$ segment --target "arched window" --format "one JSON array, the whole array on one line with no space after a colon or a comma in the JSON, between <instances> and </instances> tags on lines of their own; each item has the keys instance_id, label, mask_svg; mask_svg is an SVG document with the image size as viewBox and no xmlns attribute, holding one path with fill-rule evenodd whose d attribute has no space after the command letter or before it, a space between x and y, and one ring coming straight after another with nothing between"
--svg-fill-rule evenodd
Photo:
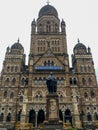
<instances>
[{"instance_id":1,"label":"arched window","mask_svg":"<svg viewBox=\"0 0 98 130\"><path fill-rule=\"evenodd\" d=\"M88 84L91 85L92 85L92 79L90 77L88 80Z\"/></svg>"},{"instance_id":2,"label":"arched window","mask_svg":"<svg viewBox=\"0 0 98 130\"><path fill-rule=\"evenodd\" d=\"M16 65L15 70L16 73L18 71L18 67Z\"/></svg>"},{"instance_id":3,"label":"arched window","mask_svg":"<svg viewBox=\"0 0 98 130\"><path fill-rule=\"evenodd\" d=\"M26 79L22 78L21 83L21 85L24 85L25 84L25 80Z\"/></svg>"},{"instance_id":4,"label":"arched window","mask_svg":"<svg viewBox=\"0 0 98 130\"><path fill-rule=\"evenodd\" d=\"M92 67L88 66L88 72L91 72L91 68Z\"/></svg>"},{"instance_id":5,"label":"arched window","mask_svg":"<svg viewBox=\"0 0 98 130\"><path fill-rule=\"evenodd\" d=\"M39 78L39 84L43 83L42 82L42 78L40 76Z\"/></svg>"},{"instance_id":6,"label":"arched window","mask_svg":"<svg viewBox=\"0 0 98 130\"><path fill-rule=\"evenodd\" d=\"M50 66L50 60L48 60L48 66Z\"/></svg>"},{"instance_id":7,"label":"arched window","mask_svg":"<svg viewBox=\"0 0 98 130\"><path fill-rule=\"evenodd\" d=\"M7 86L8 84L9 86L9 78L7 78L5 82Z\"/></svg>"},{"instance_id":8,"label":"arched window","mask_svg":"<svg viewBox=\"0 0 98 130\"><path fill-rule=\"evenodd\" d=\"M30 123L34 124L32 125L35 126L36 118L36 114L34 110L30 110L29 115L29 123Z\"/></svg>"},{"instance_id":9,"label":"arched window","mask_svg":"<svg viewBox=\"0 0 98 130\"><path fill-rule=\"evenodd\" d=\"M63 120L63 115L61 110L59 110L59 118L62 122Z\"/></svg>"},{"instance_id":10,"label":"arched window","mask_svg":"<svg viewBox=\"0 0 98 130\"><path fill-rule=\"evenodd\" d=\"M40 24L39 27L39 32L42 32L42 24Z\"/></svg>"},{"instance_id":11,"label":"arched window","mask_svg":"<svg viewBox=\"0 0 98 130\"><path fill-rule=\"evenodd\" d=\"M73 81L71 77L70 79L70 85L74 84L73 83Z\"/></svg>"},{"instance_id":12,"label":"arched window","mask_svg":"<svg viewBox=\"0 0 98 130\"><path fill-rule=\"evenodd\" d=\"M65 112L65 122L70 122L72 125L72 119L71 112L68 108Z\"/></svg>"},{"instance_id":13,"label":"arched window","mask_svg":"<svg viewBox=\"0 0 98 130\"><path fill-rule=\"evenodd\" d=\"M54 61L52 61L51 64L51 66L54 66Z\"/></svg>"},{"instance_id":14,"label":"arched window","mask_svg":"<svg viewBox=\"0 0 98 130\"><path fill-rule=\"evenodd\" d=\"M11 120L11 113L8 113L6 120L6 122L10 122Z\"/></svg>"},{"instance_id":15,"label":"arched window","mask_svg":"<svg viewBox=\"0 0 98 130\"><path fill-rule=\"evenodd\" d=\"M98 113L96 111L94 114L94 120L98 120Z\"/></svg>"},{"instance_id":16,"label":"arched window","mask_svg":"<svg viewBox=\"0 0 98 130\"><path fill-rule=\"evenodd\" d=\"M20 110L17 115L17 121L20 121L21 115L22 110Z\"/></svg>"},{"instance_id":17,"label":"arched window","mask_svg":"<svg viewBox=\"0 0 98 130\"><path fill-rule=\"evenodd\" d=\"M45 60L44 65L45 66L47 66L47 62Z\"/></svg>"},{"instance_id":18,"label":"arched window","mask_svg":"<svg viewBox=\"0 0 98 130\"><path fill-rule=\"evenodd\" d=\"M93 90L91 92L91 97L94 98L95 96L95 94Z\"/></svg>"},{"instance_id":19,"label":"arched window","mask_svg":"<svg viewBox=\"0 0 98 130\"><path fill-rule=\"evenodd\" d=\"M59 32L58 31L58 26L59 25L55 24L55 33Z\"/></svg>"},{"instance_id":20,"label":"arched window","mask_svg":"<svg viewBox=\"0 0 98 130\"><path fill-rule=\"evenodd\" d=\"M35 76L34 83L35 84L39 83L38 82L37 76L36 78Z\"/></svg>"},{"instance_id":21,"label":"arched window","mask_svg":"<svg viewBox=\"0 0 98 130\"><path fill-rule=\"evenodd\" d=\"M86 91L84 94L85 99L86 98L88 98L88 95Z\"/></svg>"},{"instance_id":22,"label":"arched window","mask_svg":"<svg viewBox=\"0 0 98 130\"><path fill-rule=\"evenodd\" d=\"M86 81L85 78L82 78L82 84L85 85L86 85Z\"/></svg>"},{"instance_id":23,"label":"arched window","mask_svg":"<svg viewBox=\"0 0 98 130\"><path fill-rule=\"evenodd\" d=\"M87 68L88 67L84 66L84 71L87 72Z\"/></svg>"},{"instance_id":24,"label":"arched window","mask_svg":"<svg viewBox=\"0 0 98 130\"><path fill-rule=\"evenodd\" d=\"M10 71L10 67L8 65L7 70L8 73Z\"/></svg>"},{"instance_id":25,"label":"arched window","mask_svg":"<svg viewBox=\"0 0 98 130\"><path fill-rule=\"evenodd\" d=\"M5 100L7 97L7 91L4 91L4 95L3 96Z\"/></svg>"},{"instance_id":26,"label":"arched window","mask_svg":"<svg viewBox=\"0 0 98 130\"><path fill-rule=\"evenodd\" d=\"M15 93L11 92L10 97L10 99L13 99L14 98L14 94Z\"/></svg>"},{"instance_id":27,"label":"arched window","mask_svg":"<svg viewBox=\"0 0 98 130\"><path fill-rule=\"evenodd\" d=\"M83 68L84 67L80 66L80 72L83 72Z\"/></svg>"},{"instance_id":28,"label":"arched window","mask_svg":"<svg viewBox=\"0 0 98 130\"><path fill-rule=\"evenodd\" d=\"M78 84L77 83L77 81L75 77L73 80L74 85Z\"/></svg>"},{"instance_id":29,"label":"arched window","mask_svg":"<svg viewBox=\"0 0 98 130\"><path fill-rule=\"evenodd\" d=\"M92 117L89 111L87 114L87 119L88 121L92 121Z\"/></svg>"},{"instance_id":30,"label":"arched window","mask_svg":"<svg viewBox=\"0 0 98 130\"><path fill-rule=\"evenodd\" d=\"M15 85L16 84L16 80L17 79L13 78L12 83L12 85Z\"/></svg>"},{"instance_id":31,"label":"arched window","mask_svg":"<svg viewBox=\"0 0 98 130\"><path fill-rule=\"evenodd\" d=\"M50 33L49 32L51 31L51 26L50 21L47 21L46 26L46 32Z\"/></svg>"},{"instance_id":32,"label":"arched window","mask_svg":"<svg viewBox=\"0 0 98 130\"><path fill-rule=\"evenodd\" d=\"M28 78L26 78L25 81L25 85L28 85Z\"/></svg>"},{"instance_id":33,"label":"arched window","mask_svg":"<svg viewBox=\"0 0 98 130\"><path fill-rule=\"evenodd\" d=\"M64 84L64 79L65 78L61 77L61 84Z\"/></svg>"},{"instance_id":34,"label":"arched window","mask_svg":"<svg viewBox=\"0 0 98 130\"><path fill-rule=\"evenodd\" d=\"M43 110L39 110L38 114L37 123L39 126L42 122L43 124L43 122L45 119L45 114Z\"/></svg>"},{"instance_id":35,"label":"arched window","mask_svg":"<svg viewBox=\"0 0 98 130\"><path fill-rule=\"evenodd\" d=\"M11 70L12 73L14 69L14 68L12 65Z\"/></svg>"},{"instance_id":36,"label":"arched window","mask_svg":"<svg viewBox=\"0 0 98 130\"><path fill-rule=\"evenodd\" d=\"M4 114L2 112L0 115L0 122L3 122Z\"/></svg>"},{"instance_id":37,"label":"arched window","mask_svg":"<svg viewBox=\"0 0 98 130\"><path fill-rule=\"evenodd\" d=\"M23 102L23 96L20 96L19 100L20 98L20 102Z\"/></svg>"}]
</instances>

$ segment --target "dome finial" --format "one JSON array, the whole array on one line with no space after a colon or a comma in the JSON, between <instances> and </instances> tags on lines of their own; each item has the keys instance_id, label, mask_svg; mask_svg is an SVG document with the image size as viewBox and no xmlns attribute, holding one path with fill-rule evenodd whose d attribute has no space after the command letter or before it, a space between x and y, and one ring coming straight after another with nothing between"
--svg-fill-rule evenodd
<instances>
[{"instance_id":1,"label":"dome finial","mask_svg":"<svg viewBox=\"0 0 98 130\"><path fill-rule=\"evenodd\" d=\"M77 41L79 42L77 43L80 43L79 37Z\"/></svg>"},{"instance_id":2,"label":"dome finial","mask_svg":"<svg viewBox=\"0 0 98 130\"><path fill-rule=\"evenodd\" d=\"M51 1L47 0L46 4L47 2L47 4L48 6L50 2Z\"/></svg>"},{"instance_id":3,"label":"dome finial","mask_svg":"<svg viewBox=\"0 0 98 130\"><path fill-rule=\"evenodd\" d=\"M18 36L18 38L17 42L18 44L20 40Z\"/></svg>"}]
</instances>

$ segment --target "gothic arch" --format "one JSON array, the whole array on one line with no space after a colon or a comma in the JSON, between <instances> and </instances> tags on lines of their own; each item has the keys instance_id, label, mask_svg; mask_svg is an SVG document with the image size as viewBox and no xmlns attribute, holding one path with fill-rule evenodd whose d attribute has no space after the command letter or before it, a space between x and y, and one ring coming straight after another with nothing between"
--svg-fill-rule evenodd
<instances>
[{"instance_id":1,"label":"gothic arch","mask_svg":"<svg viewBox=\"0 0 98 130\"><path fill-rule=\"evenodd\" d=\"M34 109L31 109L29 112L29 123L30 123L34 124L32 125L35 126L36 118L36 114Z\"/></svg>"},{"instance_id":2,"label":"gothic arch","mask_svg":"<svg viewBox=\"0 0 98 130\"><path fill-rule=\"evenodd\" d=\"M63 115L61 109L59 111L59 118L62 122L63 120Z\"/></svg>"},{"instance_id":3,"label":"gothic arch","mask_svg":"<svg viewBox=\"0 0 98 130\"><path fill-rule=\"evenodd\" d=\"M1 113L0 116L0 122L3 122L4 117L4 113Z\"/></svg>"},{"instance_id":4,"label":"gothic arch","mask_svg":"<svg viewBox=\"0 0 98 130\"><path fill-rule=\"evenodd\" d=\"M64 116L65 118L65 122L70 122L72 125L72 117L70 109L66 109L65 112Z\"/></svg>"},{"instance_id":5,"label":"gothic arch","mask_svg":"<svg viewBox=\"0 0 98 130\"><path fill-rule=\"evenodd\" d=\"M92 116L90 112L88 112L87 115L87 119L88 121L92 121Z\"/></svg>"},{"instance_id":6,"label":"gothic arch","mask_svg":"<svg viewBox=\"0 0 98 130\"><path fill-rule=\"evenodd\" d=\"M41 108L38 113L37 121L38 127L42 122L43 124L43 122L45 119L45 114L43 110Z\"/></svg>"}]
</instances>

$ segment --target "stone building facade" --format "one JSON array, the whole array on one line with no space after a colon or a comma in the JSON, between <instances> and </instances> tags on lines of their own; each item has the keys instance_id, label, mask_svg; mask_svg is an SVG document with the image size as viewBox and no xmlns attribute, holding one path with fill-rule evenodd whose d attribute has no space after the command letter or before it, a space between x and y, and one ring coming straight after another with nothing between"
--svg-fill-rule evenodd
<instances>
[{"instance_id":1,"label":"stone building facade","mask_svg":"<svg viewBox=\"0 0 98 130\"><path fill-rule=\"evenodd\" d=\"M28 65L25 64L25 60L26 56L24 53L24 49L22 45L19 40L10 47L7 47L4 61L0 79L0 128L5 127L9 128L13 128L17 121L21 121L27 123L32 123L34 127L38 127L45 120L46 116L46 96L48 92L46 84L46 80L52 71L57 81L57 93L59 97L59 119L63 121L66 124L68 121L74 127L78 128L83 127L96 127L98 119L98 90L93 60L91 50L92 49L88 48L82 43L79 40L73 49L72 60L72 67L69 66L69 57L67 48L66 27L65 21L59 19L57 10L49 4L47 4L40 9L37 20L33 19L31 26L31 32L30 51L29 56Z\"/></svg>"}]
</instances>

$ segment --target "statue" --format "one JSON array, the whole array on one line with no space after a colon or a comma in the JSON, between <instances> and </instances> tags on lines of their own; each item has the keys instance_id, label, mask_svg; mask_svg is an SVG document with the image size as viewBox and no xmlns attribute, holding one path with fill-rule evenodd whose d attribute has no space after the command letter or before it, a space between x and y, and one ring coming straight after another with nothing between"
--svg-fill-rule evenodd
<instances>
[{"instance_id":1,"label":"statue","mask_svg":"<svg viewBox=\"0 0 98 130\"><path fill-rule=\"evenodd\" d=\"M53 94L57 92L57 80L54 78L52 72L46 82L49 94Z\"/></svg>"}]
</instances>

